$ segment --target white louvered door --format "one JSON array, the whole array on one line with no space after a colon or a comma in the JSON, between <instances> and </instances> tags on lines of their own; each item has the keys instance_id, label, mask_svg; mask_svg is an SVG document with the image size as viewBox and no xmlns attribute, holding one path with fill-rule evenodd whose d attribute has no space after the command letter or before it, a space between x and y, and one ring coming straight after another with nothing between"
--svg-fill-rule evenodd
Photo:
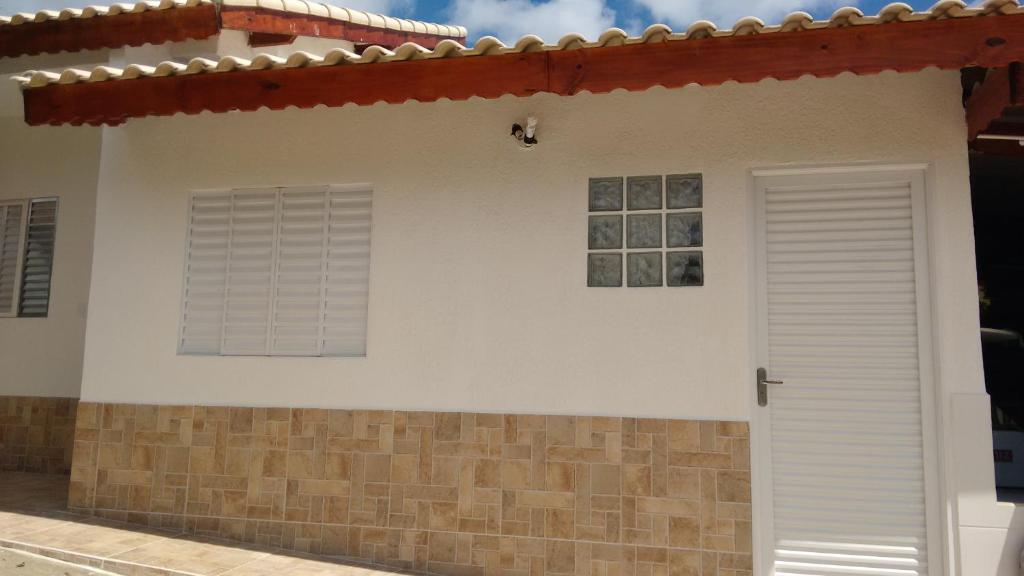
<instances>
[{"instance_id":1,"label":"white louvered door","mask_svg":"<svg viewBox=\"0 0 1024 576\"><path fill-rule=\"evenodd\" d=\"M937 520L932 509L935 480L930 436L930 361L923 170L891 169L757 174L755 178L758 262L759 362L780 385L768 387L768 406L755 408L755 428L760 444L758 497L763 571L775 575L912 576L942 573L937 559Z\"/></svg>"}]
</instances>

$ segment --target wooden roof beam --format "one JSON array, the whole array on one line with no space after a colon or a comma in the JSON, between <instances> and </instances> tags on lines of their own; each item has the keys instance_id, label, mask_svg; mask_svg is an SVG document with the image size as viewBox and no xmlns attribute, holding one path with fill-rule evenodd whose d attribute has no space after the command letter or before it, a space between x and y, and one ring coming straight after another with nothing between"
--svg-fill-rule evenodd
<instances>
[{"instance_id":1,"label":"wooden roof beam","mask_svg":"<svg viewBox=\"0 0 1024 576\"><path fill-rule=\"evenodd\" d=\"M966 117L968 125L968 138L971 142L987 130L995 122L1002 117L1006 109L1023 104L1021 89L1024 90L1024 71L1019 61L1009 65L989 70L983 83L975 87L966 104Z\"/></svg>"},{"instance_id":2,"label":"wooden roof beam","mask_svg":"<svg viewBox=\"0 0 1024 576\"><path fill-rule=\"evenodd\" d=\"M414 42L428 48L433 48L442 40L451 37L445 36L396 30L360 24L324 17L258 8L244 8L232 6L224 6L221 11L222 28L256 33L314 37L338 39L350 41L356 44L372 44L390 48L394 48L406 42ZM464 38L450 38L456 40L464 41Z\"/></svg>"},{"instance_id":3,"label":"wooden roof beam","mask_svg":"<svg viewBox=\"0 0 1024 576\"><path fill-rule=\"evenodd\" d=\"M70 52L127 46L137 46L206 38L219 32L219 20L216 6L210 3L198 5L120 14L113 16L101 16L0 26L0 57L12 57L45 53L55 54L64 51Z\"/></svg>"},{"instance_id":4,"label":"wooden roof beam","mask_svg":"<svg viewBox=\"0 0 1024 576\"><path fill-rule=\"evenodd\" d=\"M396 103L414 99L425 103L439 99L496 98L505 94L524 96L539 92L570 95L585 91L603 93L620 88L635 91L658 85L672 88L694 83L711 87L728 81L755 82L768 77L785 80L806 76L831 77L846 71L865 75L888 70L911 72L933 67L955 71L969 66L1002 67L1024 60L1024 14L845 27L579 49L400 61L369 64L269 69L67 84L53 84L24 90L25 118L29 124L117 123L131 117L270 108L358 105L368 105L380 101Z\"/></svg>"},{"instance_id":5,"label":"wooden roof beam","mask_svg":"<svg viewBox=\"0 0 1024 576\"><path fill-rule=\"evenodd\" d=\"M248 32L248 43L250 47L261 47L285 45L292 44L298 36L294 35L260 32Z\"/></svg>"}]
</instances>

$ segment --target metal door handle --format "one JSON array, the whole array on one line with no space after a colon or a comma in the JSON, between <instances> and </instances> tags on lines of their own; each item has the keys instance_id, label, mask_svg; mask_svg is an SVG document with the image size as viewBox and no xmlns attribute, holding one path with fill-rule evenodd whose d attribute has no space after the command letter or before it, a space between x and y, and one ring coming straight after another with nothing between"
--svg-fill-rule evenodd
<instances>
[{"instance_id":1,"label":"metal door handle","mask_svg":"<svg viewBox=\"0 0 1024 576\"><path fill-rule=\"evenodd\" d=\"M767 370L761 366L756 372L756 384L758 405L763 407L768 405L767 385L783 385L783 380L770 380L767 376Z\"/></svg>"}]
</instances>

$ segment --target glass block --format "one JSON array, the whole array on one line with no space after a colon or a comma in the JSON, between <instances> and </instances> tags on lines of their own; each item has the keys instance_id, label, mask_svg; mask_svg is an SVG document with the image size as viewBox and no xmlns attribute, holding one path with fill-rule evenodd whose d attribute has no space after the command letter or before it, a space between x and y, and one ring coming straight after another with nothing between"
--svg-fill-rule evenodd
<instances>
[{"instance_id":1,"label":"glass block","mask_svg":"<svg viewBox=\"0 0 1024 576\"><path fill-rule=\"evenodd\" d=\"M661 214L634 214L627 216L627 248L660 248L662 244Z\"/></svg>"},{"instance_id":2,"label":"glass block","mask_svg":"<svg viewBox=\"0 0 1024 576\"><path fill-rule=\"evenodd\" d=\"M631 287L643 287L662 286L662 265L660 252L651 252L647 253L628 253L627 258L628 277L627 284Z\"/></svg>"},{"instance_id":3,"label":"glass block","mask_svg":"<svg viewBox=\"0 0 1024 576\"><path fill-rule=\"evenodd\" d=\"M589 216L589 226L588 245L589 249L618 249L622 248L622 239L623 235L622 224L622 216L618 215Z\"/></svg>"},{"instance_id":4,"label":"glass block","mask_svg":"<svg viewBox=\"0 0 1024 576\"><path fill-rule=\"evenodd\" d=\"M703 239L702 214L698 212L684 212L682 213L670 213L666 215L666 235L667 247L671 248L684 247L702 247Z\"/></svg>"},{"instance_id":5,"label":"glass block","mask_svg":"<svg viewBox=\"0 0 1024 576\"><path fill-rule=\"evenodd\" d=\"M667 205L667 209L677 209L702 208L702 174L688 174L686 175L666 175Z\"/></svg>"},{"instance_id":6,"label":"glass block","mask_svg":"<svg viewBox=\"0 0 1024 576\"><path fill-rule=\"evenodd\" d=\"M588 255L588 281L587 285L590 287L622 287L622 255L618 253L612 254L593 253Z\"/></svg>"},{"instance_id":7,"label":"glass block","mask_svg":"<svg viewBox=\"0 0 1024 576\"><path fill-rule=\"evenodd\" d=\"M667 286L703 286L704 280L702 251L684 251L680 252L667 252Z\"/></svg>"},{"instance_id":8,"label":"glass block","mask_svg":"<svg viewBox=\"0 0 1024 576\"><path fill-rule=\"evenodd\" d=\"M589 181L589 211L621 211L623 208L623 180L620 176L611 178L591 178Z\"/></svg>"},{"instance_id":9,"label":"glass block","mask_svg":"<svg viewBox=\"0 0 1024 576\"><path fill-rule=\"evenodd\" d=\"M662 180L661 176L640 176L636 177L630 177L626 179L627 197L627 206L629 210L661 209L662 205Z\"/></svg>"}]
</instances>

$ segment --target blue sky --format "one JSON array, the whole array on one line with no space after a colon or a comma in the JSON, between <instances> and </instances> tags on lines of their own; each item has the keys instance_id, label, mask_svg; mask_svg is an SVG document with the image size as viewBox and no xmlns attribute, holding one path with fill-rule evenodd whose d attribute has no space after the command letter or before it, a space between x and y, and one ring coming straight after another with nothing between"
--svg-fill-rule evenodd
<instances>
[{"instance_id":1,"label":"blue sky","mask_svg":"<svg viewBox=\"0 0 1024 576\"><path fill-rule=\"evenodd\" d=\"M751 15L759 17L768 23L776 22L789 12L803 9L816 17L826 17L840 6L855 5L867 13L876 13L889 0L680 0L339 0L319 0L330 3L403 17L436 22L460 24L469 27L470 42L483 35L494 35L509 43L528 33L537 34L550 43L570 32L580 33L589 38L595 38L603 30L616 25L635 35L652 23L665 23L677 30L682 30L697 19L713 20L720 28L728 28L740 17ZM0 0L0 14L81 6L93 3L105 4L109 0L81 0L81 4L75 4L75 0ZM905 0L917 9L926 9L935 1Z\"/></svg>"}]
</instances>

